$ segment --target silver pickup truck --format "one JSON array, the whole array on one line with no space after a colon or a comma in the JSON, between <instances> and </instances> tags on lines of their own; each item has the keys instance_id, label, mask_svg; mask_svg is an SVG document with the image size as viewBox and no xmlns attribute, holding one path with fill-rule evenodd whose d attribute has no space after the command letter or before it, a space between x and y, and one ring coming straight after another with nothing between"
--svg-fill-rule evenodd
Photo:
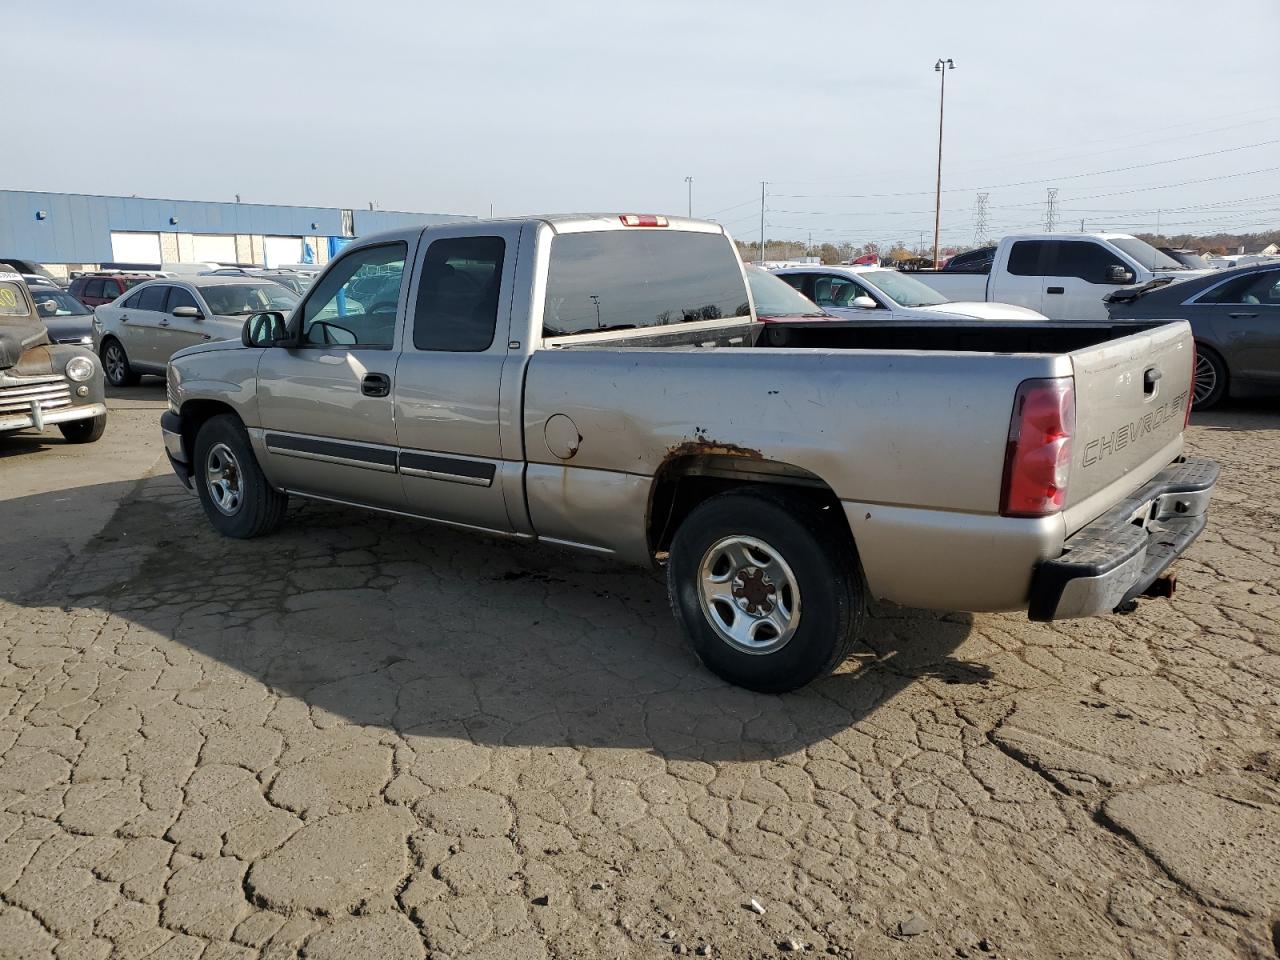
<instances>
[{"instance_id":1,"label":"silver pickup truck","mask_svg":"<svg viewBox=\"0 0 1280 960\"><path fill-rule=\"evenodd\" d=\"M869 597L919 607L974 611L1026 609L1035 621L1107 613L1170 587L1166 569L1203 529L1218 465L1182 455L1195 348L1187 323L886 322L797 321L778 339L758 323L736 247L716 223L626 214L543 217L416 228L360 239L329 265L289 316L271 311L248 318L241 340L196 346L177 353L168 366L169 411L161 419L166 448L178 477L197 491L210 522L226 536L265 535L282 523L289 495L363 507L515 539L559 544L638 564L664 564L675 616L707 667L734 683L762 691L791 690L836 667L857 637Z\"/></svg>"}]
</instances>

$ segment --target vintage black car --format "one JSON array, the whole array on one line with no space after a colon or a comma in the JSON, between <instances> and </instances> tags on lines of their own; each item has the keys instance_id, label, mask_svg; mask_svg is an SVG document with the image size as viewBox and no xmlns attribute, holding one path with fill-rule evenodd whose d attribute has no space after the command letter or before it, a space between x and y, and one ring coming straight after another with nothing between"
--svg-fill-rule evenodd
<instances>
[{"instance_id":1,"label":"vintage black car","mask_svg":"<svg viewBox=\"0 0 1280 960\"><path fill-rule=\"evenodd\" d=\"M107 421L103 367L93 351L81 345L51 343L48 331L20 274L0 271L0 433L31 429L41 432L55 425L69 442L90 443L102 437Z\"/></svg>"}]
</instances>

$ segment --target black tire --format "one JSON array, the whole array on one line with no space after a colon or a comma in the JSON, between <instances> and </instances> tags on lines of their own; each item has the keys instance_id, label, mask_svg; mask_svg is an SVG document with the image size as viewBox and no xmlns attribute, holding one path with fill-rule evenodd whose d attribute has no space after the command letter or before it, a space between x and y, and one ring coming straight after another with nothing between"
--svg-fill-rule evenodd
<instances>
[{"instance_id":1,"label":"black tire","mask_svg":"<svg viewBox=\"0 0 1280 960\"><path fill-rule=\"evenodd\" d=\"M843 517L833 508L825 509L801 495L786 495L765 487L750 487L717 495L696 507L678 528L671 545L667 571L669 597L677 619L700 659L710 670L729 682L758 692L779 693L794 690L835 669L849 654L867 616L865 588L857 556ZM701 567L714 548L731 538L746 537L769 547L791 572L801 603L790 604L797 619L790 622L791 638L769 652L748 652L727 639L703 608ZM737 623L738 611L712 600L710 605L730 614ZM747 566L748 577L759 577L758 568ZM737 578L725 582L726 588L737 589ZM783 634L772 630L777 641Z\"/></svg>"},{"instance_id":2,"label":"black tire","mask_svg":"<svg viewBox=\"0 0 1280 960\"><path fill-rule=\"evenodd\" d=\"M199 428L193 450L192 478L206 515L216 530L225 536L242 539L254 538L274 532L284 520L288 501L287 496L272 488L257 462L243 426L234 414L223 414L209 419ZM228 499L226 490L213 491L210 468L214 463L233 464L234 483L228 482L239 493L234 509L225 509L218 504ZM225 468L222 476L229 476Z\"/></svg>"},{"instance_id":3,"label":"black tire","mask_svg":"<svg viewBox=\"0 0 1280 960\"><path fill-rule=\"evenodd\" d=\"M114 387L125 387L138 385L141 376L132 368L123 345L113 337L103 338L100 348L100 355L107 381Z\"/></svg>"},{"instance_id":4,"label":"black tire","mask_svg":"<svg viewBox=\"0 0 1280 960\"><path fill-rule=\"evenodd\" d=\"M1226 395L1229 383L1229 374L1225 361L1215 350L1197 342L1197 366L1193 383L1194 396L1192 407L1194 411L1207 410L1217 405ZM1211 379L1212 385L1201 397L1201 386Z\"/></svg>"},{"instance_id":5,"label":"black tire","mask_svg":"<svg viewBox=\"0 0 1280 960\"><path fill-rule=\"evenodd\" d=\"M59 424L59 429L66 441L75 444L91 443L100 439L105 432L107 421L106 413L91 418L66 422Z\"/></svg>"}]
</instances>

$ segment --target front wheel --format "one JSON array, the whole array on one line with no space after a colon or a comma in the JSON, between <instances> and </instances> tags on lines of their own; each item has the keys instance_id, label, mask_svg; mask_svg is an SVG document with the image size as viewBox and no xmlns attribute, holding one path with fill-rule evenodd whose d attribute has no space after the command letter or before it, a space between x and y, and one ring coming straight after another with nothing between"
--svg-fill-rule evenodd
<instances>
[{"instance_id":1,"label":"front wheel","mask_svg":"<svg viewBox=\"0 0 1280 960\"><path fill-rule=\"evenodd\" d=\"M719 494L695 508L680 526L672 542L667 570L669 596L677 619L704 665L728 682L760 692L779 693L795 689L832 670L849 655L866 613L865 591L857 557L842 518L800 496L787 496L762 487Z\"/></svg>"},{"instance_id":2,"label":"front wheel","mask_svg":"<svg viewBox=\"0 0 1280 960\"><path fill-rule=\"evenodd\" d=\"M1226 393L1229 376L1225 362L1217 352L1201 344L1197 344L1196 367L1194 374L1192 409L1196 411L1206 410L1218 404Z\"/></svg>"},{"instance_id":3,"label":"front wheel","mask_svg":"<svg viewBox=\"0 0 1280 960\"><path fill-rule=\"evenodd\" d=\"M105 431L107 422L107 416L105 413L94 417L61 423L58 428L68 443L79 444L95 442L102 437Z\"/></svg>"},{"instance_id":4,"label":"front wheel","mask_svg":"<svg viewBox=\"0 0 1280 960\"><path fill-rule=\"evenodd\" d=\"M271 487L255 458L246 432L237 417L231 414L223 414L210 419L200 427L194 446L193 479L205 513L216 530L225 536L244 539L265 535L277 529L284 520L288 497Z\"/></svg>"},{"instance_id":5,"label":"front wheel","mask_svg":"<svg viewBox=\"0 0 1280 960\"><path fill-rule=\"evenodd\" d=\"M137 385L141 377L133 370L123 346L119 341L113 338L107 338L102 344L100 355L107 380L114 387L124 387Z\"/></svg>"}]
</instances>

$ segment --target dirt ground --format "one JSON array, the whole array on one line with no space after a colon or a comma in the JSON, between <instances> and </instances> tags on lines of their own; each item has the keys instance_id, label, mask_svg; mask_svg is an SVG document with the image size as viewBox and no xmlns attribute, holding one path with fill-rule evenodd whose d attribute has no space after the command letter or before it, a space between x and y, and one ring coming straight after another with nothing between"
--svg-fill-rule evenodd
<instances>
[{"instance_id":1,"label":"dirt ground","mask_svg":"<svg viewBox=\"0 0 1280 960\"><path fill-rule=\"evenodd\" d=\"M477 539L449 530L315 505L296 505L282 533L253 543L217 538L193 498L162 468L139 480L160 452L157 433L138 428L139 468L126 478L101 468L111 451L0 442L0 528L22 517L25 541L0 541L36 566L0 581L0 958L624 958L685 954L754 959L799 952L861 958L1276 958L1280 883L1280 404L1253 404L1198 418L1188 445L1225 467L1207 532L1180 564L1179 594L1130 614L1045 627L1013 615L947 615L877 608L865 643L837 675L783 698L729 688L702 669L676 633L659 577L556 551ZM155 390L119 423L155 422ZM33 530L68 546L48 555L27 544Z\"/></svg>"}]
</instances>

